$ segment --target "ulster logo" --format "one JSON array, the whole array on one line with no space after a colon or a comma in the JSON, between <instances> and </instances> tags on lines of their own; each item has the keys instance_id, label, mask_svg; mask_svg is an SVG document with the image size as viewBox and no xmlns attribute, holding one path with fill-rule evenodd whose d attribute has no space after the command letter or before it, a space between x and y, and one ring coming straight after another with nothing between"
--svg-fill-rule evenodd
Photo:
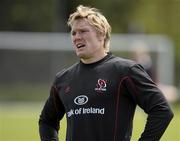
<instances>
[{"instance_id":1,"label":"ulster logo","mask_svg":"<svg viewBox=\"0 0 180 141\"><path fill-rule=\"evenodd\" d=\"M95 91L101 92L106 91L107 84L106 86L107 81L102 79L98 79L97 85L96 86Z\"/></svg>"}]
</instances>

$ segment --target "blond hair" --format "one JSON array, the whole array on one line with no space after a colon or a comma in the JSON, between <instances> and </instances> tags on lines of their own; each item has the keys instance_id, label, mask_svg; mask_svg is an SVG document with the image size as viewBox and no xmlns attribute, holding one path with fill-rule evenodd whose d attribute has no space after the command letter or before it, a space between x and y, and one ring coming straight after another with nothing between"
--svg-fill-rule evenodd
<instances>
[{"instance_id":1,"label":"blond hair","mask_svg":"<svg viewBox=\"0 0 180 141\"><path fill-rule=\"evenodd\" d=\"M111 31L111 27L108 22L106 18L102 15L98 9L94 8L86 7L88 6L79 5L74 13L71 14L69 18L67 23L68 25L68 26L72 27L74 21L78 19L85 18L86 18L89 23L98 31L96 32L99 32L105 35L104 43L104 47L107 52L109 52L110 37Z\"/></svg>"}]
</instances>

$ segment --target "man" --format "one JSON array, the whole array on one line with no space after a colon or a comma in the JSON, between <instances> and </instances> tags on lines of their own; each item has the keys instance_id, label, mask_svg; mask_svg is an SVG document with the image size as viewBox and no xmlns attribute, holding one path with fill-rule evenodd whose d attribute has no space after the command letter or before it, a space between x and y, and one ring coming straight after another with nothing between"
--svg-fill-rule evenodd
<instances>
[{"instance_id":1,"label":"man","mask_svg":"<svg viewBox=\"0 0 180 141\"><path fill-rule=\"evenodd\" d=\"M158 141L161 137L166 129L172 118L173 114L166 100L158 88L141 66L132 61L116 57L109 52L109 45L111 28L105 17L96 9L87 7L81 5L77 7L77 11L70 15L68 22L68 24L71 28L72 42L76 53L80 60L80 61L69 68L58 73L52 86L50 95L42 111L39 122L39 126L40 136L42 141L57 141L58 139L59 122L66 113L67 123L66 141L130 141L132 132L133 118L136 106L139 105L148 115L148 116L145 128L138 141Z\"/></svg>"}]
</instances>

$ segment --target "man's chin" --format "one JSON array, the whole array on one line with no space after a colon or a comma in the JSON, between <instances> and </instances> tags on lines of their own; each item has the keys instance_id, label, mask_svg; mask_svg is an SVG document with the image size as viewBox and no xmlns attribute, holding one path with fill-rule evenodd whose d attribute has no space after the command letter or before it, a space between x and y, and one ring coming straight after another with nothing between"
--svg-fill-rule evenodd
<instances>
[{"instance_id":1,"label":"man's chin","mask_svg":"<svg viewBox=\"0 0 180 141\"><path fill-rule=\"evenodd\" d=\"M86 55L82 53L76 53L77 56L82 59L87 57L86 56Z\"/></svg>"}]
</instances>

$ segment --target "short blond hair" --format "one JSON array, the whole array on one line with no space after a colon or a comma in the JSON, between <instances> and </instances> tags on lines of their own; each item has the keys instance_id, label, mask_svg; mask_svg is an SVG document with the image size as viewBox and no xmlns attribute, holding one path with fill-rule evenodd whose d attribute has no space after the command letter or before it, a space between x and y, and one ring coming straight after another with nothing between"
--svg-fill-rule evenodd
<instances>
[{"instance_id":1,"label":"short blond hair","mask_svg":"<svg viewBox=\"0 0 180 141\"><path fill-rule=\"evenodd\" d=\"M98 9L85 6L81 5L79 5L74 13L71 14L69 18L67 23L68 25L68 26L72 27L74 21L78 19L85 18L86 18L89 23L97 30L97 32L103 33L105 36L104 45L104 47L108 53L109 51L110 38L111 32L111 27L104 15L98 10Z\"/></svg>"}]
</instances>

